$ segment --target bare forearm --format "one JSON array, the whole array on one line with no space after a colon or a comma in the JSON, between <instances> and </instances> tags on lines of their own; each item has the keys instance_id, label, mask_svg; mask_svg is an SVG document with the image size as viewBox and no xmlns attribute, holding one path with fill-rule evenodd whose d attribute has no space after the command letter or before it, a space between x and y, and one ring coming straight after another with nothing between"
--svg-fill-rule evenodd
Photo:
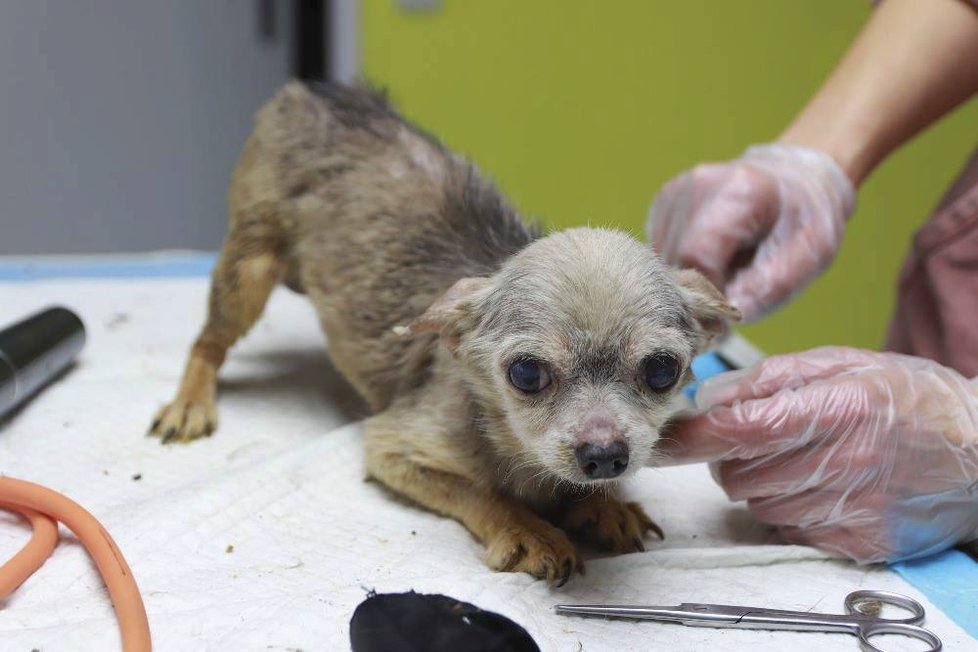
<instances>
[{"instance_id":1,"label":"bare forearm","mask_svg":"<svg viewBox=\"0 0 978 652\"><path fill-rule=\"evenodd\" d=\"M978 92L978 13L961 0L883 0L834 72L781 137L780 141L818 148L833 156L857 187L885 157L928 125Z\"/></svg>"}]
</instances>

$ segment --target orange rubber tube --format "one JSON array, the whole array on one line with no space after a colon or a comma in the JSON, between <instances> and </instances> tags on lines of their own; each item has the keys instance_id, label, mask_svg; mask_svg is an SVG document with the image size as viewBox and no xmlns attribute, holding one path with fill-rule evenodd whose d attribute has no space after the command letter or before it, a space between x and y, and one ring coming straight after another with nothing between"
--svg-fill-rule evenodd
<instances>
[{"instance_id":1,"label":"orange rubber tube","mask_svg":"<svg viewBox=\"0 0 978 652\"><path fill-rule=\"evenodd\" d=\"M42 514L26 508L0 502L0 509L18 512L28 520L33 530L32 536L27 544L12 558L0 568L0 600L5 599L35 572L52 554L58 542L58 529L57 522Z\"/></svg>"},{"instance_id":2,"label":"orange rubber tube","mask_svg":"<svg viewBox=\"0 0 978 652\"><path fill-rule=\"evenodd\" d=\"M95 562L111 597L119 624L124 652L151 652L151 641L148 620L139 590L131 571L113 539L90 513L69 498L37 484L0 476L0 508L18 512L30 521L34 530L32 537L21 551L0 568L0 599L6 596L38 569L51 554L57 541L57 522L61 522L77 536Z\"/></svg>"}]
</instances>

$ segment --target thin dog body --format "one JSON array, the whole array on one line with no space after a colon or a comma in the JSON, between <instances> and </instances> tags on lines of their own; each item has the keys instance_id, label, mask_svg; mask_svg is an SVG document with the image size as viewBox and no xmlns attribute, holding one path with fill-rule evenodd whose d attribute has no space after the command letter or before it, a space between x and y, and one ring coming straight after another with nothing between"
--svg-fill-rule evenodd
<instances>
[{"instance_id":1,"label":"thin dog body","mask_svg":"<svg viewBox=\"0 0 978 652\"><path fill-rule=\"evenodd\" d=\"M186 441L211 433L216 426L216 375L228 349L259 317L270 293L278 282L309 296L317 311L333 362L366 401L374 415L365 422L367 474L404 498L463 523L486 547L486 562L495 569L527 572L561 585L583 562L567 534L596 547L617 552L641 551L645 534L660 531L639 506L616 498L617 481L653 461L660 430L672 413L671 400L690 376L689 361L740 316L710 283L696 272L668 270L649 247L616 230L579 228L542 236L522 219L470 162L452 153L394 112L383 97L365 89L293 82L282 89L257 115L255 129L240 157L229 192L230 229L213 274L208 318L192 349L176 399L159 412L150 431L168 441Z\"/></svg>"}]
</instances>

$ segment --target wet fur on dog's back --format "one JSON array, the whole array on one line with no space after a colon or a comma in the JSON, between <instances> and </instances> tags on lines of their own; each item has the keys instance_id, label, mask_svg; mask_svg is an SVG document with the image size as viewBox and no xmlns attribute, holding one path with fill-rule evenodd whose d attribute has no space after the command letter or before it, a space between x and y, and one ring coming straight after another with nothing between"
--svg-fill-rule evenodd
<instances>
[{"instance_id":1,"label":"wet fur on dog's back","mask_svg":"<svg viewBox=\"0 0 978 652\"><path fill-rule=\"evenodd\" d=\"M391 327L412 321L460 277L491 275L504 261L538 236L536 230L527 225L471 163L450 153L433 138L400 119L380 92L323 84L292 83L258 113L254 135L249 139L231 189L232 216L261 214L282 240L279 250L291 288L307 292L319 310L333 359L375 411L385 408L402 376L406 350L413 344L394 334Z\"/></svg>"},{"instance_id":2,"label":"wet fur on dog's back","mask_svg":"<svg viewBox=\"0 0 978 652\"><path fill-rule=\"evenodd\" d=\"M151 431L167 441L194 439L216 428L215 377L228 348L257 320L272 289L279 281L310 297L327 337L329 354L375 413L366 423L367 474L402 496L461 522L487 546L486 563L499 570L522 570L561 584L583 563L565 530L596 546L623 552L643 549L642 536L658 529L638 505L619 501L608 479L652 461L659 430L671 413L670 400L689 377L689 361L739 315L701 275L667 269L648 247L617 231L578 228L544 237L524 221L476 168L400 117L377 92L331 85L290 83L259 111L254 131L241 154L229 191L230 229L213 275L208 319L192 349L178 394L157 416ZM613 448L618 456L614 474L594 475L590 454ZM539 387L519 389L512 374L520 366L536 369ZM650 364L673 364L674 377L661 387L647 375Z\"/></svg>"}]
</instances>

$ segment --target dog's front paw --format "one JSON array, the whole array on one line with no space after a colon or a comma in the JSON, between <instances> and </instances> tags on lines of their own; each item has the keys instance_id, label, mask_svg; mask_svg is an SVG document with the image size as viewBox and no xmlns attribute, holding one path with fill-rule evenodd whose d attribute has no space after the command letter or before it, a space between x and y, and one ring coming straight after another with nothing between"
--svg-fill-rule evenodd
<instances>
[{"instance_id":1,"label":"dog's front paw","mask_svg":"<svg viewBox=\"0 0 978 652\"><path fill-rule=\"evenodd\" d=\"M164 444L177 441L182 442L188 442L201 437L211 435L216 427L217 423L217 412L213 399L195 400L191 401L178 399L163 407L156 415L149 431L150 436L160 436Z\"/></svg>"},{"instance_id":2,"label":"dog's front paw","mask_svg":"<svg viewBox=\"0 0 978 652\"><path fill-rule=\"evenodd\" d=\"M495 570L524 572L539 578L544 578L552 585L559 587L564 585L575 571L584 572L583 563L574 546L563 531L541 520L533 524L508 526L499 530L487 543L486 563Z\"/></svg>"},{"instance_id":3,"label":"dog's front paw","mask_svg":"<svg viewBox=\"0 0 978 652\"><path fill-rule=\"evenodd\" d=\"M595 495L575 503L566 512L563 522L567 530L585 542L603 551L622 553L645 551L643 539L648 532L654 532L660 539L664 538L663 531L644 511L638 503L632 502L625 503L611 497Z\"/></svg>"}]
</instances>

